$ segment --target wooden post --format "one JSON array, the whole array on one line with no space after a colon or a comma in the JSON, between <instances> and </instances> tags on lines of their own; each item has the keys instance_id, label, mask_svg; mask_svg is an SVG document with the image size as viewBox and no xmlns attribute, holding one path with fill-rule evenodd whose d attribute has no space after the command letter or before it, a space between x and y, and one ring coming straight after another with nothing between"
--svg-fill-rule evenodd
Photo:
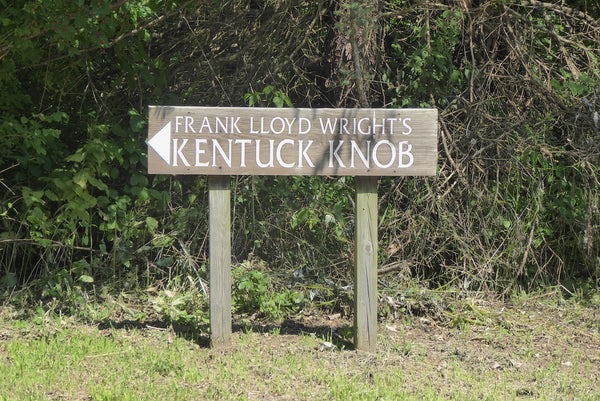
<instances>
[{"instance_id":1,"label":"wooden post","mask_svg":"<svg viewBox=\"0 0 600 401\"><path fill-rule=\"evenodd\" d=\"M230 197L231 193L230 184L230 176L208 176L209 200L209 269L210 279L209 283L210 295L209 301L210 307L210 323L211 345L216 346L229 345L232 331L231 314L231 234Z\"/></svg>"},{"instance_id":2,"label":"wooden post","mask_svg":"<svg viewBox=\"0 0 600 401\"><path fill-rule=\"evenodd\" d=\"M356 185L355 226L355 255L354 278L354 344L357 349L372 352L376 350L377 330L377 256L378 238L377 225L378 221L377 188L378 177L368 177L356 176Z\"/></svg>"}]
</instances>

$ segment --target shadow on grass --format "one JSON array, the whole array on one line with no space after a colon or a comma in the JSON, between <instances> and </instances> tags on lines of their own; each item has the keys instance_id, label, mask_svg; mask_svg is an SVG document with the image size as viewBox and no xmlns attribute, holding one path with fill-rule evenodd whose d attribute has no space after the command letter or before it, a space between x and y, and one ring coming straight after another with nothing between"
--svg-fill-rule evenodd
<instances>
[{"instance_id":1,"label":"shadow on grass","mask_svg":"<svg viewBox=\"0 0 600 401\"><path fill-rule=\"evenodd\" d=\"M354 349L353 343L347 340L347 336L340 332L351 330L346 327L341 328L325 325L308 325L291 319L287 319L280 323L243 323L233 322L232 327L232 333L246 333L250 332L261 333L277 333L281 335L293 335L298 336L313 335L331 343L338 349L350 350ZM172 332L177 336L204 348L211 348L209 324L181 323L170 322L159 320L148 321L130 320L106 320L98 323L99 330L144 330L160 332Z\"/></svg>"},{"instance_id":2,"label":"shadow on grass","mask_svg":"<svg viewBox=\"0 0 600 401\"><path fill-rule=\"evenodd\" d=\"M137 330L153 332L171 332L177 336L196 344L201 347L206 348L210 347L209 324L182 323L170 322L159 320L146 321L130 320L106 320L98 323L99 330L107 330L111 329L118 330Z\"/></svg>"},{"instance_id":3,"label":"shadow on grass","mask_svg":"<svg viewBox=\"0 0 600 401\"><path fill-rule=\"evenodd\" d=\"M260 333L277 333L280 335L293 335L298 336L309 335L313 335L331 343L338 349L353 350L354 346L352 342L347 339L348 333L351 329L347 327L337 327L326 325L307 325L301 322L291 319L287 319L280 323L233 323L233 332L248 332L248 331Z\"/></svg>"}]
</instances>

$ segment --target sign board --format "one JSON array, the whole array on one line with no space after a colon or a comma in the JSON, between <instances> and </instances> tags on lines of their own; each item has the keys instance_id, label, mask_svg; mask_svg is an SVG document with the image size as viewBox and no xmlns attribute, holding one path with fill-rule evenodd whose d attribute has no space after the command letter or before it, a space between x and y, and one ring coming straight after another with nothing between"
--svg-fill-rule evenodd
<instances>
[{"instance_id":1,"label":"sign board","mask_svg":"<svg viewBox=\"0 0 600 401\"><path fill-rule=\"evenodd\" d=\"M437 109L300 109L166 106L149 106L148 172L152 174L239 175L328 175L379 176L431 176L436 174L437 156Z\"/></svg>"},{"instance_id":2,"label":"sign board","mask_svg":"<svg viewBox=\"0 0 600 401\"><path fill-rule=\"evenodd\" d=\"M231 336L231 281L230 190L229 175L357 175L355 218L355 347L374 352L376 343L377 315L377 176L431 176L436 174L438 115L436 109L300 109L149 106L148 173L153 174L183 174L208 175L209 198L210 310L211 340L213 345L228 344Z\"/></svg>"}]
</instances>

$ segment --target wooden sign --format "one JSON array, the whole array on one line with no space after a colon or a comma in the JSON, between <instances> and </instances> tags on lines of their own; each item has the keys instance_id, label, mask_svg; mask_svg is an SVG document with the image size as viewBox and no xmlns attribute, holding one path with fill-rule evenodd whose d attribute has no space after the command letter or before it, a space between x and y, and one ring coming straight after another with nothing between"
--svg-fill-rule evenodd
<instances>
[{"instance_id":1,"label":"wooden sign","mask_svg":"<svg viewBox=\"0 0 600 401\"><path fill-rule=\"evenodd\" d=\"M239 175L343 175L366 176L431 176L436 174L437 156L437 109L303 109L149 106L148 172L152 174Z\"/></svg>"},{"instance_id":2,"label":"wooden sign","mask_svg":"<svg viewBox=\"0 0 600 401\"><path fill-rule=\"evenodd\" d=\"M354 271L355 299L355 345L357 349L372 351L376 349L377 327L377 176L431 176L437 174L437 109L298 109L149 106L148 169L149 174L183 174L208 175L209 199L209 223L210 325L212 346L228 345L231 337L231 294L230 175L356 175L355 238L356 251Z\"/></svg>"}]
</instances>

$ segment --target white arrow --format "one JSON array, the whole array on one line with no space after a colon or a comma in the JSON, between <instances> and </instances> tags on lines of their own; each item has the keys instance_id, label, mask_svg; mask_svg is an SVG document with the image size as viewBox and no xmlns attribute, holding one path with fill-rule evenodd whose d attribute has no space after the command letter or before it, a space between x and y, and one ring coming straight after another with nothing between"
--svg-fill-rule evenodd
<instances>
[{"instance_id":1,"label":"white arrow","mask_svg":"<svg viewBox=\"0 0 600 401\"><path fill-rule=\"evenodd\" d=\"M171 165L170 159L171 151L170 142L171 144L171 122L169 122L164 126L148 141L148 145L169 165Z\"/></svg>"}]
</instances>

